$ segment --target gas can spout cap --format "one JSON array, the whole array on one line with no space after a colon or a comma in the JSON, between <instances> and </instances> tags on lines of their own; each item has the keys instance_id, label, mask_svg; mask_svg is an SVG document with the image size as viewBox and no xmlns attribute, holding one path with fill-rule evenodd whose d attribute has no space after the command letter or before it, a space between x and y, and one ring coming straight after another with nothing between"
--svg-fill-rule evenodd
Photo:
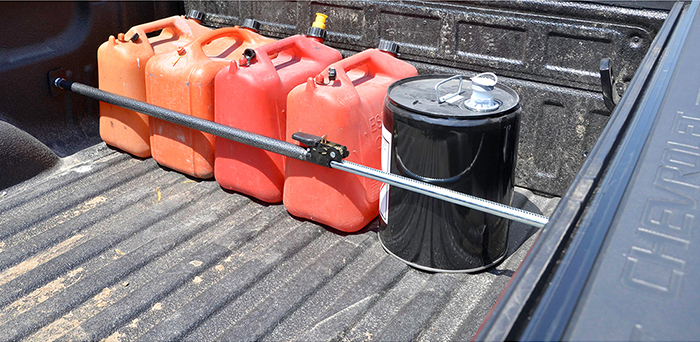
<instances>
[{"instance_id":1,"label":"gas can spout cap","mask_svg":"<svg viewBox=\"0 0 700 342\"><path fill-rule=\"evenodd\" d=\"M325 29L326 25L325 22L328 16L322 13L316 13L316 18L312 25L308 30L306 35L309 37L314 37L319 39L324 42L327 34Z\"/></svg>"},{"instance_id":2,"label":"gas can spout cap","mask_svg":"<svg viewBox=\"0 0 700 342\"><path fill-rule=\"evenodd\" d=\"M314 23L313 21L312 27L315 27L321 29L325 29L326 25L325 22L328 17L328 16L322 13L316 13L316 17Z\"/></svg>"},{"instance_id":3,"label":"gas can spout cap","mask_svg":"<svg viewBox=\"0 0 700 342\"><path fill-rule=\"evenodd\" d=\"M472 93L470 98L464 102L465 106L470 110L483 112L497 110L500 106L500 102L494 99L492 92L498 81L497 76L491 72L479 74L471 78L472 84Z\"/></svg>"}]
</instances>

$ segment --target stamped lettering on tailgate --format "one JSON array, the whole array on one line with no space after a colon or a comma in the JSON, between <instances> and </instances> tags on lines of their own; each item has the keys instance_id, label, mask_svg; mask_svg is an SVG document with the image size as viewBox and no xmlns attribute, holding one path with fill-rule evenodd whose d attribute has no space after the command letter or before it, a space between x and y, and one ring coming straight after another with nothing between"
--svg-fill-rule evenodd
<instances>
[{"instance_id":1,"label":"stamped lettering on tailgate","mask_svg":"<svg viewBox=\"0 0 700 342\"><path fill-rule=\"evenodd\" d=\"M685 114L679 111L675 117L672 131L662 156L661 163L656 172L653 187L658 192L658 197L648 199L622 274L622 281L625 285L659 295L673 297L678 295L685 272L687 255L691 247L691 238L698 221L694 215L700 195L700 113Z\"/></svg>"}]
</instances>

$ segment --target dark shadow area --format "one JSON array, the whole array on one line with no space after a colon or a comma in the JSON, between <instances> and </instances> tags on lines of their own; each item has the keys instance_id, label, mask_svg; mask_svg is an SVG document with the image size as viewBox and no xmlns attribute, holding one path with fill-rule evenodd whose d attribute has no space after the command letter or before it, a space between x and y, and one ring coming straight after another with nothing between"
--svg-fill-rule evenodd
<instances>
[{"instance_id":1,"label":"dark shadow area","mask_svg":"<svg viewBox=\"0 0 700 342\"><path fill-rule=\"evenodd\" d=\"M512 270L507 270L509 269L502 270L494 268L491 268L486 271L486 272L499 276L503 276L512 277L515 272Z\"/></svg>"},{"instance_id":2,"label":"dark shadow area","mask_svg":"<svg viewBox=\"0 0 700 342\"><path fill-rule=\"evenodd\" d=\"M117 147L112 146L108 144L104 144L112 151L117 152L121 154L125 154L127 155L131 158L136 159L142 161L143 161L153 158L151 157L142 157L136 156L125 151Z\"/></svg>"},{"instance_id":3,"label":"dark shadow area","mask_svg":"<svg viewBox=\"0 0 700 342\"><path fill-rule=\"evenodd\" d=\"M296 220L302 222L310 222L321 227L334 234L341 236L345 236L360 235L371 232L377 232L379 228L379 220L380 219L376 218L366 226L360 230L355 232L344 232L323 224L310 220L289 214L292 217Z\"/></svg>"},{"instance_id":4,"label":"dark shadow area","mask_svg":"<svg viewBox=\"0 0 700 342\"><path fill-rule=\"evenodd\" d=\"M258 199L249 195L232 190L219 186L221 190L225 192L230 194L234 194L242 196L248 198L250 201L262 206L267 207L281 205L281 203L268 203ZM188 176L186 177L197 181L215 181L215 179L213 178L206 180L197 179L193 177Z\"/></svg>"},{"instance_id":5,"label":"dark shadow area","mask_svg":"<svg viewBox=\"0 0 700 342\"><path fill-rule=\"evenodd\" d=\"M59 161L59 157L45 145L27 133L20 129L3 121L0 121L0 176L0 190L4 189L30 179L38 174L55 166Z\"/></svg>"},{"instance_id":6,"label":"dark shadow area","mask_svg":"<svg viewBox=\"0 0 700 342\"><path fill-rule=\"evenodd\" d=\"M99 102L79 95L58 91L52 96L47 74L53 70L64 69L71 80L94 86L98 86L97 49L109 36L128 31L132 26L180 13L183 9L181 3L173 2L69 2L3 3L4 19L0 26L9 38L4 45L5 58L0 67L1 93L4 94L0 118L34 137L59 157L69 156L100 142L98 128Z\"/></svg>"}]
</instances>

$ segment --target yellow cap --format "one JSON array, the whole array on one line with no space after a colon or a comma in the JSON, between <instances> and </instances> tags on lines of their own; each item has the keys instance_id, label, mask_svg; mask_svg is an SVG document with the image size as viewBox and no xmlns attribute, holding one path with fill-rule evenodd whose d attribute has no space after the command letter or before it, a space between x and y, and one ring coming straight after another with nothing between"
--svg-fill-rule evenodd
<instances>
[{"instance_id":1,"label":"yellow cap","mask_svg":"<svg viewBox=\"0 0 700 342\"><path fill-rule=\"evenodd\" d=\"M316 13L316 17L314 23L313 21L312 27L315 27L321 29L325 29L326 25L325 26L325 22L328 17L328 16L322 13Z\"/></svg>"}]
</instances>

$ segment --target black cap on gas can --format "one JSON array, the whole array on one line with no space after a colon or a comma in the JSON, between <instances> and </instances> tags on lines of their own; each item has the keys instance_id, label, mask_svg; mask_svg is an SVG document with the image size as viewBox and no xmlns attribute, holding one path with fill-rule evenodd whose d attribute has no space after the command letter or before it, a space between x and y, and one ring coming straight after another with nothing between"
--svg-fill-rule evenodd
<instances>
[{"instance_id":1,"label":"black cap on gas can","mask_svg":"<svg viewBox=\"0 0 700 342\"><path fill-rule=\"evenodd\" d=\"M397 56L399 51L399 45L395 42L382 39L381 39L377 49L391 54L395 56Z\"/></svg>"},{"instance_id":2,"label":"black cap on gas can","mask_svg":"<svg viewBox=\"0 0 700 342\"><path fill-rule=\"evenodd\" d=\"M255 32L259 32L261 26L260 22L254 19L250 18L245 18L241 26L242 28L246 28L250 30Z\"/></svg>"},{"instance_id":3,"label":"black cap on gas can","mask_svg":"<svg viewBox=\"0 0 700 342\"><path fill-rule=\"evenodd\" d=\"M204 13L202 13L198 11L193 9L194 10L190 10L185 16L185 18L189 19L193 19L199 21L200 23L203 21L204 17Z\"/></svg>"},{"instance_id":4,"label":"black cap on gas can","mask_svg":"<svg viewBox=\"0 0 700 342\"><path fill-rule=\"evenodd\" d=\"M520 103L518 94L511 88L498 84L496 74L486 73L467 79L461 76L431 75L416 76L398 81L389 87L383 115L382 169L389 172L504 204L510 205L513 194L520 116ZM471 272L485 269L503 260L506 256L509 221L499 217L385 184L380 193L380 241L388 252L416 268L441 272Z\"/></svg>"}]
</instances>

